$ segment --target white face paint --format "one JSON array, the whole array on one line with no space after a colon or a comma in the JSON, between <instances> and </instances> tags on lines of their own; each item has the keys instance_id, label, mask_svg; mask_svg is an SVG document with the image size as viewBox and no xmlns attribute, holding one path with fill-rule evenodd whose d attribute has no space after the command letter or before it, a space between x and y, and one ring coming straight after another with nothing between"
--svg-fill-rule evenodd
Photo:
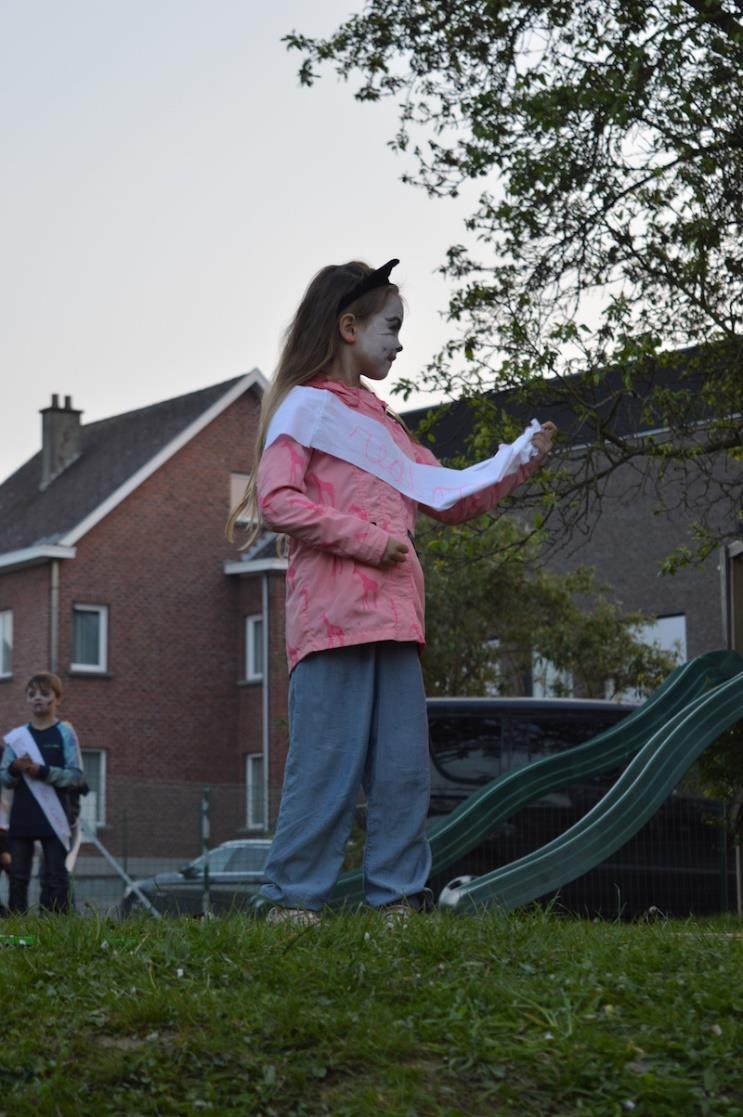
<instances>
[{"instance_id":1,"label":"white face paint","mask_svg":"<svg viewBox=\"0 0 743 1117\"><path fill-rule=\"evenodd\" d=\"M59 700L56 695L52 690L45 690L35 685L27 690L26 696L26 700L32 712L33 716L39 719L43 719L56 716L56 710Z\"/></svg>"},{"instance_id":2,"label":"white face paint","mask_svg":"<svg viewBox=\"0 0 743 1117\"><path fill-rule=\"evenodd\" d=\"M402 301L398 294L390 294L382 310L373 316L358 323L358 331L354 348L355 365L359 374L374 380L383 380L388 374L392 363L402 348L399 338L404 313Z\"/></svg>"}]
</instances>

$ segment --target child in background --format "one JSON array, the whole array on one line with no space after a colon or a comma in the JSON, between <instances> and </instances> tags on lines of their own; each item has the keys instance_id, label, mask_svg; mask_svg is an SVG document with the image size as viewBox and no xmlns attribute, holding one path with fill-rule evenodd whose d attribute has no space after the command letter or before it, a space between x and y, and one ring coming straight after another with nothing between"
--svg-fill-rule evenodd
<instances>
[{"instance_id":1,"label":"child in background","mask_svg":"<svg viewBox=\"0 0 743 1117\"><path fill-rule=\"evenodd\" d=\"M342 863L360 785L367 799L367 840L363 864L366 902L393 920L423 908L431 858L426 833L429 792L428 729L420 660L424 637L424 584L413 541L418 505L395 482L411 468L440 466L431 452L416 443L402 423L359 378L383 381L402 347L399 340L404 311L398 289L388 278L396 260L375 271L361 262L323 268L313 279L288 330L276 376L264 400L257 446L258 467L228 525L228 537L244 509L255 525L246 547L263 525L288 536L286 635L290 674L289 701L290 739L279 817L261 895L274 905L267 917L270 922L314 923L328 898ZM448 523L459 523L488 511L534 471L551 448L555 427L549 422L532 435L531 460L501 480L444 508L422 507L422 511ZM313 449L314 413L331 393L336 425L326 444L335 452ZM379 476L381 455L370 450L378 423L393 442L388 481ZM283 422L289 392L301 384L309 413ZM342 447L352 433L366 448L360 457Z\"/></svg>"},{"instance_id":2,"label":"child in background","mask_svg":"<svg viewBox=\"0 0 743 1117\"><path fill-rule=\"evenodd\" d=\"M12 793L3 787L0 796L0 878L4 872L9 878L11 861L9 835L10 802L12 802ZM9 913L4 905L0 904L0 918L5 916Z\"/></svg>"},{"instance_id":3,"label":"child in background","mask_svg":"<svg viewBox=\"0 0 743 1117\"><path fill-rule=\"evenodd\" d=\"M58 709L62 696L62 687L58 676L48 672L38 672L30 678L26 687L26 697L30 712L30 721L7 734L0 769L0 783L14 790L9 829L11 860L8 908L11 913L24 913L28 905L28 890L36 840L41 843L43 860L40 906L42 910L60 912L69 911L69 877L65 862L70 845L70 826L67 814L66 789L78 789L83 783L82 761L78 740L72 725L59 720Z\"/></svg>"}]
</instances>

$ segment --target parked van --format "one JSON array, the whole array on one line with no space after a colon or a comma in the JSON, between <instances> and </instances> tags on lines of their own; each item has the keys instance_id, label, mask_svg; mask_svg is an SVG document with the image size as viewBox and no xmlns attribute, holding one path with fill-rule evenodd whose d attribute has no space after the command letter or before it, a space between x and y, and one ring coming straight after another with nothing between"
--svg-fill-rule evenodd
<instances>
[{"instance_id":1,"label":"parked van","mask_svg":"<svg viewBox=\"0 0 743 1117\"><path fill-rule=\"evenodd\" d=\"M587 916L637 918L654 909L671 916L705 915L734 909L735 897L734 865L729 839L713 817L720 814L720 805L677 789L647 824L606 862L541 901L555 900L559 908ZM431 816L446 815L485 783L550 755L584 743L626 717L636 707L601 701L572 699L501 698L436 698L428 700L431 773ZM550 792L514 815L479 846L431 881L436 894L455 877L479 876L539 848L569 828L599 801L620 773L621 768Z\"/></svg>"}]
</instances>

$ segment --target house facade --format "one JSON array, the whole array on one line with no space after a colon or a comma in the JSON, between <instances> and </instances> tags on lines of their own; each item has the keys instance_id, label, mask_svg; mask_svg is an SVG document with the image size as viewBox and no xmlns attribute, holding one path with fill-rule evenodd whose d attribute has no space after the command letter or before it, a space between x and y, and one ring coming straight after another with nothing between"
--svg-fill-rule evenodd
<instances>
[{"instance_id":1,"label":"house facade","mask_svg":"<svg viewBox=\"0 0 743 1117\"><path fill-rule=\"evenodd\" d=\"M210 843L264 831L278 793L286 748L286 667L283 636L284 560L278 557L273 536L247 556L225 540L224 529L229 510L247 478L265 380L258 370L229 382L85 426L68 396L42 411L42 450L0 486L0 719L6 730L25 719L24 683L35 670L53 670L64 685L63 715L74 723L81 741L91 793L83 802L84 817L116 857L186 859L199 851L202 789L210 788Z\"/></svg>"}]
</instances>

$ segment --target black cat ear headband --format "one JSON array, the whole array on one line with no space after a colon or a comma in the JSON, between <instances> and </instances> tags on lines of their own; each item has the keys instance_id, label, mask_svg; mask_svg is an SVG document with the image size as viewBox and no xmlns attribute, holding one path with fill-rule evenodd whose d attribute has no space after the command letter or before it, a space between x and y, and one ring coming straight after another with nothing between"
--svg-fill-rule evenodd
<instances>
[{"instance_id":1,"label":"black cat ear headband","mask_svg":"<svg viewBox=\"0 0 743 1117\"><path fill-rule=\"evenodd\" d=\"M338 315L348 306L363 295L374 289L387 285L390 281L389 277L391 270L401 262L397 259L391 259L381 267L371 272L356 284L352 288L339 302L337 311Z\"/></svg>"}]
</instances>

